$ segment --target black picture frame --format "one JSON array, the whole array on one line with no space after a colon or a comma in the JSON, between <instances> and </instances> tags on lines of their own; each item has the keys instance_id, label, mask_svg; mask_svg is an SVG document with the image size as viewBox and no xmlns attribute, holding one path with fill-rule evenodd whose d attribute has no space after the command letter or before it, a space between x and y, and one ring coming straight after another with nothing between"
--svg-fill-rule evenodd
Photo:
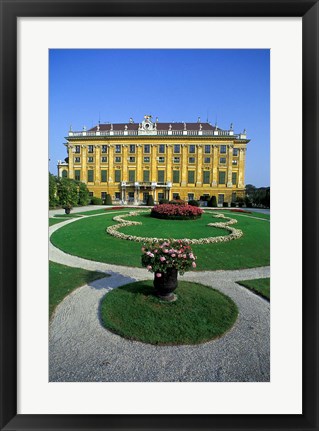
<instances>
[{"instance_id":1,"label":"black picture frame","mask_svg":"<svg viewBox=\"0 0 319 431\"><path fill-rule=\"evenodd\" d=\"M60 1L0 0L1 22L1 104L0 108L1 116L0 130L1 136L0 154L1 168L0 173L1 187L0 192L1 206L0 247L1 269L1 383L1 415L0 422L1 430L153 430L190 430L194 429L235 430L261 429L278 430L319 430L318 409L318 334L318 218L318 177L319 159L318 142L319 96L318 87L319 47L318 34L319 8L318 1L310 0L173 0L124 1L116 0L85 1L73 0ZM150 415L99 415L17 415L17 216L17 83L17 17L90 17L94 16L147 16L174 16L191 17L208 16L223 17L227 16L242 17L302 17L303 81L303 151L303 192L302 201L296 197L296 201L287 203L292 206L302 204L303 226L303 381L302 389L303 413L298 415Z\"/></svg>"}]
</instances>

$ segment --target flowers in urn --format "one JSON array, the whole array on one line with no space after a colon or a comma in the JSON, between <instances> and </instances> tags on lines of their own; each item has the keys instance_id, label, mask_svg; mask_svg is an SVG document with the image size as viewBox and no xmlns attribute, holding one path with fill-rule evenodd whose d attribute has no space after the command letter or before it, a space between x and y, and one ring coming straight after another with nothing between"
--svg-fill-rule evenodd
<instances>
[{"instance_id":1,"label":"flowers in urn","mask_svg":"<svg viewBox=\"0 0 319 431\"><path fill-rule=\"evenodd\" d=\"M155 289L155 294L161 299L169 302L177 300L177 296L172 292L177 288L178 284L177 277L178 273L182 275L187 271L193 268L196 268L196 258L190 246L187 242L180 240L167 240L144 245L142 248L142 265L147 268L148 271L154 273L154 280L153 284Z\"/></svg>"},{"instance_id":2,"label":"flowers in urn","mask_svg":"<svg viewBox=\"0 0 319 431\"><path fill-rule=\"evenodd\" d=\"M168 269L176 269L181 276L187 271L197 266L195 262L196 258L189 244L181 240L168 241L154 242L150 244L145 244L142 248L142 265L155 274L156 277L161 277L163 273L166 273Z\"/></svg>"}]
</instances>

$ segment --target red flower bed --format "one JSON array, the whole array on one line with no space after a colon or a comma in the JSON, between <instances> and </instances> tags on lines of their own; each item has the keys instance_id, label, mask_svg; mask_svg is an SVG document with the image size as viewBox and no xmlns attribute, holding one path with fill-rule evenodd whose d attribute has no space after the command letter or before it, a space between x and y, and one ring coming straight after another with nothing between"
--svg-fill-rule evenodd
<instances>
[{"instance_id":1,"label":"red flower bed","mask_svg":"<svg viewBox=\"0 0 319 431\"><path fill-rule=\"evenodd\" d=\"M203 210L200 208L192 206L187 204L186 205L164 204L154 206L151 212L151 216L156 218L173 219L196 219L202 216Z\"/></svg>"},{"instance_id":2,"label":"red flower bed","mask_svg":"<svg viewBox=\"0 0 319 431\"><path fill-rule=\"evenodd\" d=\"M108 210L114 210L123 209L123 207L119 206L114 206L116 207L111 207L105 208L106 212Z\"/></svg>"}]
</instances>

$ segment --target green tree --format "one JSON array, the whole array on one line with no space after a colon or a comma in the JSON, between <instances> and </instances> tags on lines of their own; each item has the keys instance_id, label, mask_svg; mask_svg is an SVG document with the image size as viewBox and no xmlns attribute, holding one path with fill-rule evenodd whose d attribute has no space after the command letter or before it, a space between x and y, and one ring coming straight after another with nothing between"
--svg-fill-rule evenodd
<instances>
[{"instance_id":1,"label":"green tree","mask_svg":"<svg viewBox=\"0 0 319 431\"><path fill-rule=\"evenodd\" d=\"M208 202L207 206L210 207L217 207L217 203L216 196L213 195Z\"/></svg>"},{"instance_id":2,"label":"green tree","mask_svg":"<svg viewBox=\"0 0 319 431\"><path fill-rule=\"evenodd\" d=\"M50 173L49 174L49 206L50 208L54 208L58 205L57 186L57 177Z\"/></svg>"},{"instance_id":3,"label":"green tree","mask_svg":"<svg viewBox=\"0 0 319 431\"><path fill-rule=\"evenodd\" d=\"M112 205L112 199L110 194L107 194L106 196L106 200L105 204L108 205Z\"/></svg>"},{"instance_id":4,"label":"green tree","mask_svg":"<svg viewBox=\"0 0 319 431\"><path fill-rule=\"evenodd\" d=\"M78 203L80 206L84 206L89 204L90 200L89 191L86 184L82 182L79 182L78 187L79 187L78 192L78 196L79 198Z\"/></svg>"},{"instance_id":5,"label":"green tree","mask_svg":"<svg viewBox=\"0 0 319 431\"><path fill-rule=\"evenodd\" d=\"M154 206L154 200L152 195L148 195L147 201L146 205L149 206Z\"/></svg>"},{"instance_id":6,"label":"green tree","mask_svg":"<svg viewBox=\"0 0 319 431\"><path fill-rule=\"evenodd\" d=\"M79 187L77 182L75 180L67 178L59 178L57 182L57 194L59 201L59 205L62 206L67 205L71 205L72 207L77 206L79 198L79 194L78 191Z\"/></svg>"}]
</instances>

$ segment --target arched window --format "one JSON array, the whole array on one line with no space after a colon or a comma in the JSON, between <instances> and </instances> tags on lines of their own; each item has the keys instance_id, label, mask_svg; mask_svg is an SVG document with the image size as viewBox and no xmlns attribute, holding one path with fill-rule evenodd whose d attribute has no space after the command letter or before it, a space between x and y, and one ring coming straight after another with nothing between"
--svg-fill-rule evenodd
<instances>
[{"instance_id":1,"label":"arched window","mask_svg":"<svg viewBox=\"0 0 319 431\"><path fill-rule=\"evenodd\" d=\"M63 170L62 173L62 178L67 178L68 175L67 170Z\"/></svg>"}]
</instances>

